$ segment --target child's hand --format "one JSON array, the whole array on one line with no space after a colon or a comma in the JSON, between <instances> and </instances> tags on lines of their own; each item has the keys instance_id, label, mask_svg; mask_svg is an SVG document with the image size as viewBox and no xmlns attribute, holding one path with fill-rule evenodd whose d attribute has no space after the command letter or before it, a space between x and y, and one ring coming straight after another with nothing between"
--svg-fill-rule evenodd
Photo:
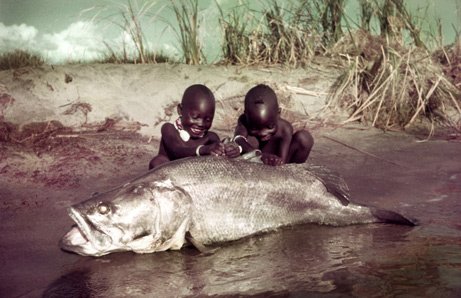
<instances>
[{"instance_id":1,"label":"child's hand","mask_svg":"<svg viewBox=\"0 0 461 298\"><path fill-rule=\"evenodd\" d=\"M274 166L278 166L283 164L283 160L279 157L277 155L266 153L262 153L261 159L264 164Z\"/></svg>"},{"instance_id":2,"label":"child's hand","mask_svg":"<svg viewBox=\"0 0 461 298\"><path fill-rule=\"evenodd\" d=\"M230 142L224 144L225 155L230 158L235 158L239 156L240 156L241 150L239 147L239 145L234 142Z\"/></svg>"},{"instance_id":3,"label":"child's hand","mask_svg":"<svg viewBox=\"0 0 461 298\"><path fill-rule=\"evenodd\" d=\"M210 155L219 156L225 155L225 147L223 143L219 142L220 143L215 143L208 145L209 149Z\"/></svg>"}]
</instances>

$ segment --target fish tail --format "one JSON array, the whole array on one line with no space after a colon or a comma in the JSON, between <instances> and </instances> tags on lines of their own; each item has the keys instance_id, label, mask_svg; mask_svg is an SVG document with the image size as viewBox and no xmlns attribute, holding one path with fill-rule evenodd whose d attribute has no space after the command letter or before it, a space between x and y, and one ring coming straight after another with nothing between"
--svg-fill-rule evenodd
<instances>
[{"instance_id":1,"label":"fish tail","mask_svg":"<svg viewBox=\"0 0 461 298\"><path fill-rule=\"evenodd\" d=\"M413 219L408 218L398 213L393 211L380 209L376 208L370 208L372 215L379 220L379 222L403 225L414 226L418 225L417 221Z\"/></svg>"}]
</instances>

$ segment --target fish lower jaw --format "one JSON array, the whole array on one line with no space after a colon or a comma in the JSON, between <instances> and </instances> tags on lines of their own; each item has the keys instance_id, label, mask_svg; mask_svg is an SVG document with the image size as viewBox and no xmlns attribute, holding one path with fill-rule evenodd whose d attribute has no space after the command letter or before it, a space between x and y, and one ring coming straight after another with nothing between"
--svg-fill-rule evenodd
<instances>
[{"instance_id":1,"label":"fish lower jaw","mask_svg":"<svg viewBox=\"0 0 461 298\"><path fill-rule=\"evenodd\" d=\"M101 256L109 253L113 251L112 238L89 225L79 212L73 208L70 208L69 214L76 224L61 240L61 248L67 251L74 252L81 255L88 256Z\"/></svg>"},{"instance_id":2,"label":"fish lower jaw","mask_svg":"<svg viewBox=\"0 0 461 298\"><path fill-rule=\"evenodd\" d=\"M80 255L87 256L91 256L98 252L77 226L75 226L60 240L60 246L63 250L76 253Z\"/></svg>"}]
</instances>

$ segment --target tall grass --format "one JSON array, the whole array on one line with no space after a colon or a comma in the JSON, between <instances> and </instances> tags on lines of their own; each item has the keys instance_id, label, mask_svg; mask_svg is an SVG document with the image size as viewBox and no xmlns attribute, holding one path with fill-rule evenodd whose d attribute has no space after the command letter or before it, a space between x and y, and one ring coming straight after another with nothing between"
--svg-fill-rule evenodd
<instances>
[{"instance_id":1,"label":"tall grass","mask_svg":"<svg viewBox=\"0 0 461 298\"><path fill-rule=\"evenodd\" d=\"M401 35L403 30L407 31L417 47L425 47L425 45L421 39L420 34L420 28L416 24L415 19L408 11L403 0L386 0L381 3L377 0L373 0L376 6L375 11L380 24L381 35L397 38Z\"/></svg>"},{"instance_id":2,"label":"tall grass","mask_svg":"<svg viewBox=\"0 0 461 298\"><path fill-rule=\"evenodd\" d=\"M22 50L15 50L13 51L4 53L0 55L0 70L16 69L23 67L38 67L44 64L45 60L39 55Z\"/></svg>"},{"instance_id":3,"label":"tall grass","mask_svg":"<svg viewBox=\"0 0 461 298\"><path fill-rule=\"evenodd\" d=\"M143 56L144 58L142 61L136 56L129 55L125 49L120 52L114 51L113 47L112 47L105 43L106 47L106 52L102 54L100 58L90 61L84 62L85 63L97 63L126 64L152 63L178 63L175 59L161 52L150 51L146 51Z\"/></svg>"},{"instance_id":4,"label":"tall grass","mask_svg":"<svg viewBox=\"0 0 461 298\"><path fill-rule=\"evenodd\" d=\"M318 30L313 27L314 17L311 13L313 6L307 1L302 1L298 3L287 2L282 5L277 1L273 0L265 3L266 8L261 11L249 11L249 4L235 7L226 15L218 5L220 13L220 22L223 33L223 40L222 53L224 62L235 64L285 64L294 66L305 65L314 56L319 38Z\"/></svg>"},{"instance_id":5,"label":"tall grass","mask_svg":"<svg viewBox=\"0 0 461 298\"><path fill-rule=\"evenodd\" d=\"M334 42L338 41L343 34L342 26L341 22L342 22L344 16L344 12L345 0L324 0L322 1L314 1L318 11L320 12L320 17L323 30L323 37L326 42Z\"/></svg>"},{"instance_id":6,"label":"tall grass","mask_svg":"<svg viewBox=\"0 0 461 298\"><path fill-rule=\"evenodd\" d=\"M358 121L377 127L385 129L404 129L409 127L419 120L427 119L431 124L440 123L449 123L453 112L461 115L460 102L460 90L444 75L442 67L434 61L426 50L416 47L405 48L398 44L389 44L384 38L372 37L363 31L361 36L357 38L364 41L361 45L361 54L349 57L347 70L339 77L332 90L328 105L341 107L349 112L350 116L345 122Z\"/></svg>"},{"instance_id":7,"label":"tall grass","mask_svg":"<svg viewBox=\"0 0 461 298\"><path fill-rule=\"evenodd\" d=\"M145 1L141 6L137 0L127 0L126 3L111 3L110 5L96 6L86 10L82 13L86 13L97 12L90 21L103 22L108 26L115 25L128 39L123 38L120 45L115 46L121 46L117 48L105 41L106 52L101 59L102 62L106 61L109 63L131 63L135 64L142 63L157 63L158 54L149 47L144 31L143 23L153 24L158 18L164 6L158 7L157 1ZM134 51L130 46L134 46Z\"/></svg>"},{"instance_id":8,"label":"tall grass","mask_svg":"<svg viewBox=\"0 0 461 298\"><path fill-rule=\"evenodd\" d=\"M181 47L186 64L200 64L205 61L205 57L202 51L202 46L200 40L199 31L200 25L198 5L198 0L185 0L179 1L171 0L171 7L174 12L179 28L177 28L170 22L166 22L174 29Z\"/></svg>"},{"instance_id":9,"label":"tall grass","mask_svg":"<svg viewBox=\"0 0 461 298\"><path fill-rule=\"evenodd\" d=\"M402 0L363 0L359 2L362 6L360 24L361 29L344 36L328 50L329 53L343 58L344 70L332 88L327 107L340 107L349 112L349 118L344 122L358 121L384 129L405 129L417 124L428 123L433 127L437 123L456 128L461 117L461 88L447 76L449 66L443 66L435 60L422 38L420 26L417 19L409 13ZM379 25L379 35L370 27L374 19ZM453 55L448 55L448 51L441 51L445 62Z\"/></svg>"},{"instance_id":10,"label":"tall grass","mask_svg":"<svg viewBox=\"0 0 461 298\"><path fill-rule=\"evenodd\" d=\"M226 16L219 5L217 5L220 15L220 23L223 33L222 52L225 62L233 64L250 64L250 38L247 27L252 27L248 24L252 19L244 14L250 9L245 5L233 8Z\"/></svg>"}]
</instances>

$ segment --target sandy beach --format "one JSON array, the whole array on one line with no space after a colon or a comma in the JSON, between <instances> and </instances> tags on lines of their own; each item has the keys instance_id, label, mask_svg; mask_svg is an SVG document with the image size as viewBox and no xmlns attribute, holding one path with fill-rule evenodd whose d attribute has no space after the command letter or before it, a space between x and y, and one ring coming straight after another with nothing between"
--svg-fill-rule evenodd
<instances>
[{"instance_id":1,"label":"sandy beach","mask_svg":"<svg viewBox=\"0 0 461 298\"><path fill-rule=\"evenodd\" d=\"M275 67L196 66L165 64L149 65L126 65L101 64L89 65L44 66L39 68L25 68L0 72L0 122L0 137L2 148L0 167L3 176L14 181L15 177L35 182L43 180L46 185L82 186L76 182L80 170L86 165L90 167L99 166L102 173L109 171L118 172L116 167L125 168L125 164L118 164L115 159L134 159L137 166L147 165L149 160L157 151L161 125L166 121L174 121L177 116L176 107L180 100L183 92L189 85L199 83L207 85L214 93L217 101L217 108L212 128L222 138L232 135L236 120L243 110L243 99L246 92L256 84L264 83L273 87L277 92L282 110L282 116L292 122L295 128L307 128L313 132L332 119L338 120L340 114L324 110L328 89L337 75L333 69L323 69L318 65L305 69L286 69ZM108 166L100 165L108 158ZM141 155L143 160L135 159Z\"/></svg>"},{"instance_id":2,"label":"sandy beach","mask_svg":"<svg viewBox=\"0 0 461 298\"><path fill-rule=\"evenodd\" d=\"M166 285L176 284L182 291L168 285L156 290L159 295L171 296L221 295L279 293L281 297L288 293L341 293L341 282L355 286L344 290L354 296L368 296L374 289L368 272L383 272L384 276L376 280L376 287L393 286L399 288L402 278L406 284L402 287L415 295L428 295L435 291L454 298L460 293L459 283L448 283L459 275L459 208L460 180L460 136L452 131L441 131L427 141L427 132L412 134L401 131L384 131L358 123L340 124L348 116L342 111L324 109L329 89L338 76L338 69L314 63L309 67L293 69L274 67L198 66L162 64L154 65L70 65L0 71L0 165L1 255L0 294L6 297L37 297L45 293L50 297L68 288L78 293L92 293L72 280L75 275L80 282L87 275L97 287L107 282L112 286L96 288L102 296L123 297L135 293L120 282L110 281L124 278L116 274L123 265L128 273L149 272L135 281L141 294L152 293L152 286L162 282ZM390 233L385 231L390 227L336 228L311 228L270 235L258 245L239 244L225 248L210 259L197 257L191 252L180 254L160 254L156 261L146 261L146 257L125 254L96 261L63 252L59 249L58 241L72 224L65 208L89 197L92 193L109 189L145 172L149 161L158 150L161 123L176 120L176 107L186 87L196 83L206 84L213 91L218 102L212 129L222 137L231 136L247 90L258 83L266 83L276 90L282 109L282 116L291 121L296 129L308 128L316 140L308 162L325 165L343 175L350 186L354 201L399 211L421 221L421 227L411 231L397 229ZM217 278L208 271L208 260L235 258L235 266L248 266L248 261L263 265L269 258L281 263L269 270L261 265L253 265L262 272L275 272L263 280L247 275L243 279L230 273L221 277L217 283L205 281ZM185 257L205 280L195 281L183 276L184 269L173 272L154 274L162 264L174 264ZM413 272L426 272L422 278L410 273L403 278L390 271L388 264L401 268L408 259L414 260ZM282 243L291 235L287 249L300 257L299 262L291 262L273 243ZM434 282L432 271L424 271L426 266L440 268L440 283ZM298 236L304 239L303 250L309 255L302 257ZM378 253L386 254L382 264L375 260ZM400 248L388 248L394 242L403 241ZM325 264L321 266L309 259L313 256ZM325 242L318 247L311 247L319 239ZM339 266L344 269L344 276L335 271ZM428 242L436 252L428 252ZM294 267L300 275L292 275ZM300 269L297 264L308 264Z\"/></svg>"}]
</instances>

